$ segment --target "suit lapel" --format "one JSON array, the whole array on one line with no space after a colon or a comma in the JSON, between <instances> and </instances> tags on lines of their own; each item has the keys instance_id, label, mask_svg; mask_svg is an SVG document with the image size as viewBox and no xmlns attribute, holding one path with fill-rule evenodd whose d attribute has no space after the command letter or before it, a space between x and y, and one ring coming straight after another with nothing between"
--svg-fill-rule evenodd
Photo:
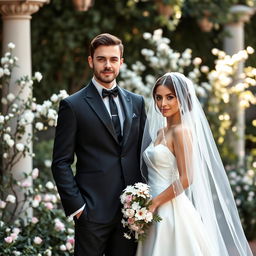
<instances>
[{"instance_id":1,"label":"suit lapel","mask_svg":"<svg viewBox=\"0 0 256 256\"><path fill-rule=\"evenodd\" d=\"M119 87L119 92L120 100L121 100L125 115L125 117L123 129L123 146L127 142L128 136L130 132L132 121L132 101L127 92L124 92L126 91Z\"/></svg>"},{"instance_id":2,"label":"suit lapel","mask_svg":"<svg viewBox=\"0 0 256 256\"><path fill-rule=\"evenodd\" d=\"M114 138L118 144L119 144L113 125L111 119L107 110L97 90L93 84L92 81L88 86L86 91L85 94L85 99L92 109L100 119L103 123L107 129Z\"/></svg>"}]
</instances>

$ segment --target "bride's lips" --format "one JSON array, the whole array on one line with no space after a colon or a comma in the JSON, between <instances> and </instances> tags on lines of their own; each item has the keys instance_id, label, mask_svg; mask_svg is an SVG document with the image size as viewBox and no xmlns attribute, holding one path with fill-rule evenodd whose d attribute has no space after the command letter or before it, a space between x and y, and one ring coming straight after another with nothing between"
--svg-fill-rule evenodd
<instances>
[{"instance_id":1,"label":"bride's lips","mask_svg":"<svg viewBox=\"0 0 256 256\"><path fill-rule=\"evenodd\" d=\"M161 109L161 112L164 113L168 112L170 109Z\"/></svg>"}]
</instances>

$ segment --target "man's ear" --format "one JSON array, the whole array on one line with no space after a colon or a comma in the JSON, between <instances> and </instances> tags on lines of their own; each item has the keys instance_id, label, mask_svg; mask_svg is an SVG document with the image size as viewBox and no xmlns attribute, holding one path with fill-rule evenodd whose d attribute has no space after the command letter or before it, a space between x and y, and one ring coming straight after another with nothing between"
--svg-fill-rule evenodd
<instances>
[{"instance_id":1,"label":"man's ear","mask_svg":"<svg viewBox=\"0 0 256 256\"><path fill-rule=\"evenodd\" d=\"M121 66L124 62L124 58L121 58L120 60L120 64Z\"/></svg>"},{"instance_id":2,"label":"man's ear","mask_svg":"<svg viewBox=\"0 0 256 256\"><path fill-rule=\"evenodd\" d=\"M93 58L90 56L88 56L88 63L91 69L92 67L93 69Z\"/></svg>"}]
</instances>

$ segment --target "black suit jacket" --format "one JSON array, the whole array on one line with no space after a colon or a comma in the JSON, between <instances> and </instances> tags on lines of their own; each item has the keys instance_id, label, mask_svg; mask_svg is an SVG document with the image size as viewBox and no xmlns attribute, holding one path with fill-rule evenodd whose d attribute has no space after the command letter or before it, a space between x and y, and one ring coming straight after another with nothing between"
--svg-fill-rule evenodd
<instances>
[{"instance_id":1,"label":"black suit jacket","mask_svg":"<svg viewBox=\"0 0 256 256\"><path fill-rule=\"evenodd\" d=\"M122 145L118 142L113 125L108 112L96 88L91 82L88 86L63 100L60 103L53 153L52 171L61 199L66 215L69 215L73 213L85 204L85 210L86 218L90 221L98 223L106 223L112 220L120 208L120 201L119 197L125 187L136 182L141 181L140 162L140 151L146 115L145 117L144 101L143 97L127 91L119 87L119 95L125 115ZM71 168L75 155L77 159L75 177Z\"/></svg>"}]
</instances>

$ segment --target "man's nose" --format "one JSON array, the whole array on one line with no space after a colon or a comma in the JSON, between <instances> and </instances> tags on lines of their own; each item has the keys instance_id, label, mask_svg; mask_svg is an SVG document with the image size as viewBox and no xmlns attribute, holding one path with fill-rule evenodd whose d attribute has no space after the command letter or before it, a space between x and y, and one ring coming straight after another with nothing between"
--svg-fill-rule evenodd
<instances>
[{"instance_id":1,"label":"man's nose","mask_svg":"<svg viewBox=\"0 0 256 256\"><path fill-rule=\"evenodd\" d=\"M105 65L107 67L111 67L110 62L109 60L106 60Z\"/></svg>"}]
</instances>

